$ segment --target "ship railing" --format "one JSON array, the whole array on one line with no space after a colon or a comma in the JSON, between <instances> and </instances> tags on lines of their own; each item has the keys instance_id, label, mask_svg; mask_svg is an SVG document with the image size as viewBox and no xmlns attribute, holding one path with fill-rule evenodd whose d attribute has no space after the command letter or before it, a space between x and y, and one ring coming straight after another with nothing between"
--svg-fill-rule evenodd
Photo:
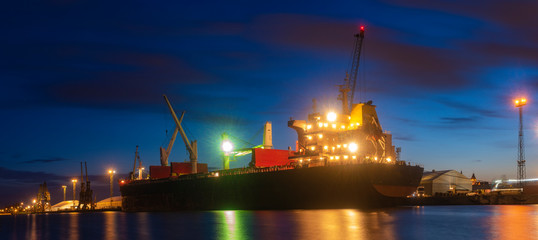
<instances>
[{"instance_id":1,"label":"ship railing","mask_svg":"<svg viewBox=\"0 0 538 240\"><path fill-rule=\"evenodd\" d=\"M258 173L271 172L294 169L296 167L289 165L284 165L282 166L277 166L267 167L257 168L253 167L247 168L241 168L225 170L221 170L213 172L213 174L210 174L211 177L222 176L238 175L245 174Z\"/></svg>"},{"instance_id":2,"label":"ship railing","mask_svg":"<svg viewBox=\"0 0 538 240\"><path fill-rule=\"evenodd\" d=\"M413 162L406 162L408 166L416 166L424 168L424 165L422 164L417 163Z\"/></svg>"}]
</instances>

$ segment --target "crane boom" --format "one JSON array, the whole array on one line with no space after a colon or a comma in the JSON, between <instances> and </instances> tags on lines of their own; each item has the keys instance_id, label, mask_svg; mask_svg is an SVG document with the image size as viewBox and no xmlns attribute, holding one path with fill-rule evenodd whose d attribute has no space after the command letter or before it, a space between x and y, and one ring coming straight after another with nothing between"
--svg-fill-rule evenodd
<instances>
[{"instance_id":1,"label":"crane boom","mask_svg":"<svg viewBox=\"0 0 538 240\"><path fill-rule=\"evenodd\" d=\"M355 34L355 48L354 46L352 65L350 73L351 73L349 84L352 80L353 81L351 89L351 94L349 107L351 112L353 105L357 79L357 75L359 66L361 52L363 39L364 39L364 26L360 26L360 32L357 34Z\"/></svg>"},{"instance_id":2,"label":"crane boom","mask_svg":"<svg viewBox=\"0 0 538 240\"><path fill-rule=\"evenodd\" d=\"M160 147L161 162L161 166L167 166L168 164L168 158L169 156L174 143L178 132L179 132L179 128L176 123L175 129L174 127L174 132L171 138L167 148ZM183 112L179 120L179 123L181 123L185 112Z\"/></svg>"},{"instance_id":3,"label":"crane boom","mask_svg":"<svg viewBox=\"0 0 538 240\"><path fill-rule=\"evenodd\" d=\"M172 116L176 124L177 129L178 128L188 152L192 167L192 173L197 173L197 141L195 140L191 142L190 142L181 125L181 123L172 107L166 95L163 95L164 98L168 106ZM182 119L185 112L185 110L182 114Z\"/></svg>"},{"instance_id":4,"label":"crane boom","mask_svg":"<svg viewBox=\"0 0 538 240\"><path fill-rule=\"evenodd\" d=\"M138 155L138 146L137 144L135 153L134 164L133 169L131 177L132 178L131 180L135 179L134 178L134 174L136 170L136 166Z\"/></svg>"}]
</instances>

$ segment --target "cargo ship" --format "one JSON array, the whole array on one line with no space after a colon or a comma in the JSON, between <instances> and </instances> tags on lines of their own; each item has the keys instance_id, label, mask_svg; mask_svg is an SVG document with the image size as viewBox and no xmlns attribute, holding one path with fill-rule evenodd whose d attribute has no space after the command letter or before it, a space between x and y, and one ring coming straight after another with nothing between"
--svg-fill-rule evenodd
<instances>
[{"instance_id":1,"label":"cargo ship","mask_svg":"<svg viewBox=\"0 0 538 240\"><path fill-rule=\"evenodd\" d=\"M167 148L161 148L161 166L150 166L150 178L135 178L134 173L129 179L121 180L120 187L122 198L122 207L124 211L222 210L302 209L369 208L395 206L405 204L405 198L416 190L423 173L423 167L399 160L399 150L392 145L392 135L382 130L375 108L371 101L358 103L353 103L357 72L364 33L363 26L356 36L351 72L347 74L343 85L339 85L339 94L338 98L341 102L341 109L325 109L318 111L314 100L313 112L307 116L307 120L290 120L287 125L298 133L295 149L280 150L272 148L271 124L266 124L263 144L250 149L235 150L223 135L223 170L208 171L207 164L197 163L197 141L189 141L181 125L184 112L179 119L166 96L164 97L176 124L176 129ZM190 162L173 162L169 164L167 159L176 136L179 131L190 156ZM251 152L252 158L248 168L229 169L230 157ZM136 170L136 156L133 174Z\"/></svg>"}]
</instances>

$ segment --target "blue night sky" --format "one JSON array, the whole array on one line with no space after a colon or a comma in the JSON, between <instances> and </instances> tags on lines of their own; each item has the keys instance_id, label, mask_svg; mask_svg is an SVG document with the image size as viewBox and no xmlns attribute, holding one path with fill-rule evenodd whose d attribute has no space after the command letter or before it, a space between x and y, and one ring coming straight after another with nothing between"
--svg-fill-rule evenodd
<instances>
[{"instance_id":1,"label":"blue night sky","mask_svg":"<svg viewBox=\"0 0 538 240\"><path fill-rule=\"evenodd\" d=\"M527 177L538 177L538 118L534 95L538 90L538 3L534 1L414 1L340 2L317 4L310 1L175 1L165 2L145 1L12 1L4 4L0 12L2 36L0 40L0 106L2 114L0 128L0 204L33 198L41 182L47 180L54 202L61 200L61 184L70 185L70 179L79 175L81 161L87 161L98 199L106 198L108 186L106 170L115 167L124 177L132 168L135 146L139 145L144 166L159 164L159 147L168 143L174 124L162 97L166 93L177 111L187 110L183 123L190 138L199 140L199 160L219 169L221 165L218 149L220 134L224 132L259 145L263 135L257 134L267 120L272 122L275 148L282 149L295 145L296 133L286 125L289 118L304 119L311 110L312 98L316 98L322 109L336 108L337 84L342 84L349 63L355 34L360 25L367 26L359 77L365 88L360 101L374 100L383 129L393 132L395 145L402 147L402 159L424 165L426 170L457 169L469 176L474 172L479 179L489 181L503 176L516 178L518 114L513 102L514 97L523 96L530 100L524 111ZM189 158L179 135L171 155L171 161L183 161ZM248 159L232 163L232 168L248 165Z\"/></svg>"}]
</instances>

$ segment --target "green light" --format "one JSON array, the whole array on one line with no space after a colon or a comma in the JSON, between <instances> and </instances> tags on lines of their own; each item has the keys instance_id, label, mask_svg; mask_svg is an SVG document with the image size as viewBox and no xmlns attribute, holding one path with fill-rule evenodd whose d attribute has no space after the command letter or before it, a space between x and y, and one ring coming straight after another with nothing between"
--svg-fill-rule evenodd
<instances>
[{"instance_id":1,"label":"green light","mask_svg":"<svg viewBox=\"0 0 538 240\"><path fill-rule=\"evenodd\" d=\"M227 153L230 153L233 149L233 145L230 141L226 140L222 143L222 150Z\"/></svg>"}]
</instances>

